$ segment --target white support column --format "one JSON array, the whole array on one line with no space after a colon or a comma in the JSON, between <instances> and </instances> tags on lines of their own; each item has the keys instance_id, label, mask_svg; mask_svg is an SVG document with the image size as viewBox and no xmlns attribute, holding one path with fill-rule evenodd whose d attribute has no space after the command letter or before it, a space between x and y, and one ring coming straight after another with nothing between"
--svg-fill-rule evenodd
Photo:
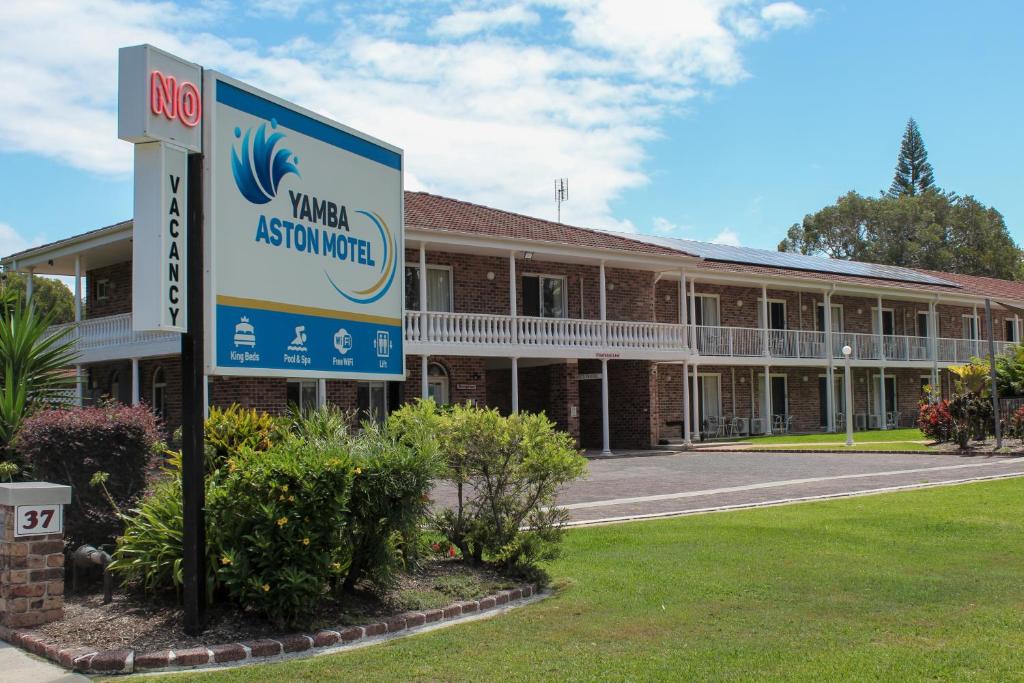
<instances>
[{"instance_id":1,"label":"white support column","mask_svg":"<svg viewBox=\"0 0 1024 683\"><path fill-rule=\"evenodd\" d=\"M422 341L426 341L428 334L427 307L427 286L426 245L422 241L419 248L419 300L420 322L420 337Z\"/></svg>"},{"instance_id":2,"label":"white support column","mask_svg":"<svg viewBox=\"0 0 1024 683\"><path fill-rule=\"evenodd\" d=\"M692 366L692 380L691 401L693 413L693 427L699 436L701 432L701 421L700 398L698 372L698 366L695 362Z\"/></svg>"},{"instance_id":3,"label":"white support column","mask_svg":"<svg viewBox=\"0 0 1024 683\"><path fill-rule=\"evenodd\" d=\"M601 261L599 269L599 284L600 292L599 297L600 319L602 321L607 321L606 298L606 271L604 262Z\"/></svg>"},{"instance_id":4,"label":"white support column","mask_svg":"<svg viewBox=\"0 0 1024 683\"><path fill-rule=\"evenodd\" d=\"M764 395L765 415L763 416L764 422L764 435L772 435L772 427L773 411L771 385L770 366L765 364L764 371Z\"/></svg>"},{"instance_id":5,"label":"white support column","mask_svg":"<svg viewBox=\"0 0 1024 683\"><path fill-rule=\"evenodd\" d=\"M883 364L885 360L884 335L884 319L882 306L883 304L881 294L877 298L877 324L878 328L877 332L877 336L879 347L879 356Z\"/></svg>"},{"instance_id":6,"label":"white support column","mask_svg":"<svg viewBox=\"0 0 1024 683\"><path fill-rule=\"evenodd\" d=\"M678 303L679 307L678 314L679 320L679 324L683 326L688 341L687 319L686 292L686 276L685 271L680 270L680 279L678 295L679 299Z\"/></svg>"},{"instance_id":7,"label":"white support column","mask_svg":"<svg viewBox=\"0 0 1024 683\"><path fill-rule=\"evenodd\" d=\"M931 381L932 386L938 389L941 396L941 389L938 385L938 337L937 304L934 300L929 303L928 323L929 343L929 351L932 362Z\"/></svg>"},{"instance_id":8,"label":"white support column","mask_svg":"<svg viewBox=\"0 0 1024 683\"><path fill-rule=\"evenodd\" d=\"M510 316L512 320L512 340L514 344L518 343L517 301L517 290L515 252L510 252L509 257L509 288Z\"/></svg>"},{"instance_id":9,"label":"white support column","mask_svg":"<svg viewBox=\"0 0 1024 683\"><path fill-rule=\"evenodd\" d=\"M826 291L824 295L824 316L827 366L826 379L826 391L827 413L826 428L828 432L833 433L838 429L835 423L835 412L836 401L834 387L834 345L833 341L831 292Z\"/></svg>"},{"instance_id":10,"label":"white support column","mask_svg":"<svg viewBox=\"0 0 1024 683\"><path fill-rule=\"evenodd\" d=\"M689 393L689 364L685 362L682 366L683 372L682 384L683 418L683 431L684 443L686 447L692 446L691 431L691 416L689 406L690 402Z\"/></svg>"},{"instance_id":11,"label":"white support column","mask_svg":"<svg viewBox=\"0 0 1024 683\"><path fill-rule=\"evenodd\" d=\"M317 404L319 408L325 407L327 403L327 388L326 379L322 378L318 379L317 392ZM209 402L207 396L207 406Z\"/></svg>"},{"instance_id":12,"label":"white support column","mask_svg":"<svg viewBox=\"0 0 1024 683\"><path fill-rule=\"evenodd\" d=\"M75 402L78 407L83 407L84 389L83 385L84 377L83 371L81 365L75 365ZM135 405L134 400L132 405Z\"/></svg>"},{"instance_id":13,"label":"white support column","mask_svg":"<svg viewBox=\"0 0 1024 683\"><path fill-rule=\"evenodd\" d=\"M74 307L74 318L75 322L80 322L82 318L81 299L81 262L80 255L76 255L74 263L75 267Z\"/></svg>"},{"instance_id":14,"label":"white support column","mask_svg":"<svg viewBox=\"0 0 1024 683\"><path fill-rule=\"evenodd\" d=\"M767 296L767 290L766 285L762 285L761 309L762 315L762 334L763 356L770 356L768 329L770 326L768 301Z\"/></svg>"},{"instance_id":15,"label":"white support column","mask_svg":"<svg viewBox=\"0 0 1024 683\"><path fill-rule=\"evenodd\" d=\"M879 378L879 388L880 392L879 403L880 412L879 419L880 427L883 431L887 429L887 423L886 416L887 410L885 390L885 367L884 365L880 367Z\"/></svg>"},{"instance_id":16,"label":"white support column","mask_svg":"<svg viewBox=\"0 0 1024 683\"><path fill-rule=\"evenodd\" d=\"M131 380L132 386L131 390L132 394L131 398L133 406L139 404L141 398L140 393L140 385L139 362L139 358L131 358ZM81 382L79 382L79 387L81 387Z\"/></svg>"},{"instance_id":17,"label":"white support column","mask_svg":"<svg viewBox=\"0 0 1024 683\"><path fill-rule=\"evenodd\" d=\"M977 305L973 305L973 323L972 356L980 356L979 350L980 328L980 324Z\"/></svg>"},{"instance_id":18,"label":"white support column","mask_svg":"<svg viewBox=\"0 0 1024 683\"><path fill-rule=\"evenodd\" d=\"M425 401L429 396L429 381L428 374L429 364L427 355L421 355L421 398Z\"/></svg>"},{"instance_id":19,"label":"white support column","mask_svg":"<svg viewBox=\"0 0 1024 683\"><path fill-rule=\"evenodd\" d=\"M519 413L519 397L518 374L518 358L514 357L511 360L511 389L512 411L514 413ZM606 387L606 381L603 380L603 392ZM604 412L607 412L606 407Z\"/></svg>"},{"instance_id":20,"label":"white support column","mask_svg":"<svg viewBox=\"0 0 1024 683\"><path fill-rule=\"evenodd\" d=\"M690 340L691 350L697 352L698 345L697 342L697 332L696 327L697 321L695 303L696 298L695 293L695 279L691 277L690 282L689 318L690 332Z\"/></svg>"},{"instance_id":21,"label":"white support column","mask_svg":"<svg viewBox=\"0 0 1024 683\"><path fill-rule=\"evenodd\" d=\"M602 401L602 455L610 455L610 437L609 416L608 359L602 359L602 374L601 379ZM602 284L603 282L603 269L602 267Z\"/></svg>"}]
</instances>

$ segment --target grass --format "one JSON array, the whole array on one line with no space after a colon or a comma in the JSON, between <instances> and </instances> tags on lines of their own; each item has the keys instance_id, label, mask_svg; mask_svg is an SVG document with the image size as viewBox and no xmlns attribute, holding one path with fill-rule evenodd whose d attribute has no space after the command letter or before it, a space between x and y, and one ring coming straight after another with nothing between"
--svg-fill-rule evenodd
<instances>
[{"instance_id":1,"label":"grass","mask_svg":"<svg viewBox=\"0 0 1024 683\"><path fill-rule=\"evenodd\" d=\"M927 445L912 441L889 443L861 442L855 440L855 444L848 450L855 451L876 451L880 452L907 451L934 452L935 449ZM837 443L824 446L807 444L785 445L763 445L764 449L776 451L819 451L823 449L836 450L846 450L845 440Z\"/></svg>"},{"instance_id":2,"label":"grass","mask_svg":"<svg viewBox=\"0 0 1024 683\"><path fill-rule=\"evenodd\" d=\"M1024 680L1024 478L801 505L570 530L562 558L549 567L560 588L552 598L501 616L339 654L249 668L177 675L158 680L217 682L262 680L457 681L701 681Z\"/></svg>"},{"instance_id":3,"label":"grass","mask_svg":"<svg viewBox=\"0 0 1024 683\"><path fill-rule=\"evenodd\" d=\"M819 433L795 435L778 435L744 438L744 442L748 441L756 445L778 444L819 443L845 443L846 435L844 431L840 433ZM853 433L855 442L863 443L887 441L919 441L927 439L918 428L904 428L902 429L858 431Z\"/></svg>"}]
</instances>

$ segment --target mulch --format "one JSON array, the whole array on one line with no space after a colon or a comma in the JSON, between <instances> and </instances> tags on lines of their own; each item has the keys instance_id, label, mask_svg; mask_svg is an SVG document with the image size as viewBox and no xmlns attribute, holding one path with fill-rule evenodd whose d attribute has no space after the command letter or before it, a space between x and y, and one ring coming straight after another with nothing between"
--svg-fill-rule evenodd
<instances>
[{"instance_id":1,"label":"mulch","mask_svg":"<svg viewBox=\"0 0 1024 683\"><path fill-rule=\"evenodd\" d=\"M173 595L156 596L116 589L111 604L102 604L102 590L92 585L89 592L67 595L65 601L65 619L32 629L37 633L65 647L85 647L100 650L130 649L140 651L189 648L207 644L249 641L278 636L283 630L252 612L238 610L228 605L219 604L208 607L206 631L199 637L189 637L182 631L183 611ZM445 602L474 599L515 584L486 567L472 567L456 559L427 561L416 571L402 575L395 586L384 594L361 592L341 596L325 595L307 626L312 629L386 620L410 609L424 607L410 602L420 595L435 596ZM452 595L444 593L452 586L463 589L466 595Z\"/></svg>"},{"instance_id":2,"label":"mulch","mask_svg":"<svg viewBox=\"0 0 1024 683\"><path fill-rule=\"evenodd\" d=\"M970 440L968 450L962 452L957 443L953 442L946 442L935 444L928 444L934 449L941 452L960 453L966 455L983 455L1000 454L1007 455L1024 453L1024 440L1013 438L1004 438L1002 450L997 450L994 437L990 437L982 441Z\"/></svg>"}]
</instances>

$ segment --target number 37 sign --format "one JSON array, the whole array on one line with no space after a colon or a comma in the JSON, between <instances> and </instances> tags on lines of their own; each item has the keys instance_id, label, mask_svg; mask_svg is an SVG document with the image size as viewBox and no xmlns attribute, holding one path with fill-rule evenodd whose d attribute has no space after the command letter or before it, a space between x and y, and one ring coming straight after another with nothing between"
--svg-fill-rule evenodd
<instances>
[{"instance_id":1,"label":"number 37 sign","mask_svg":"<svg viewBox=\"0 0 1024 683\"><path fill-rule=\"evenodd\" d=\"M22 505L16 506L16 527L15 532L16 536L56 534L63 532L62 505Z\"/></svg>"}]
</instances>

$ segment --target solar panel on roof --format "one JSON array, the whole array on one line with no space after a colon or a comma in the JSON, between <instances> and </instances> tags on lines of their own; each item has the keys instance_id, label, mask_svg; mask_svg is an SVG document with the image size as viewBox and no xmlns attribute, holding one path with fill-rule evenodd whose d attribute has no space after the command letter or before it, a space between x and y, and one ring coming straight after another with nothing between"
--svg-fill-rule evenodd
<instances>
[{"instance_id":1,"label":"solar panel on roof","mask_svg":"<svg viewBox=\"0 0 1024 683\"><path fill-rule=\"evenodd\" d=\"M646 235L631 235L630 237L697 256L707 260L834 274L943 286L958 287L955 283L910 269L896 266L849 261L785 252L776 252L754 248L710 243L684 239Z\"/></svg>"}]
</instances>

